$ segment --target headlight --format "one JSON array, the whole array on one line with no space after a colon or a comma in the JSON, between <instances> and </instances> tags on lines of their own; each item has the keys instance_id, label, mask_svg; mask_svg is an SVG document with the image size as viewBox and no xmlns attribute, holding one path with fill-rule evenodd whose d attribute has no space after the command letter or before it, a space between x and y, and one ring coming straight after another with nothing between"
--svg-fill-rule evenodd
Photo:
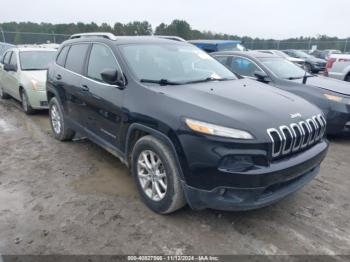
<instances>
[{"instance_id":1,"label":"headlight","mask_svg":"<svg viewBox=\"0 0 350 262\"><path fill-rule=\"evenodd\" d=\"M35 80L31 80L32 86L32 90L35 91L38 89L38 82Z\"/></svg>"},{"instance_id":2,"label":"headlight","mask_svg":"<svg viewBox=\"0 0 350 262\"><path fill-rule=\"evenodd\" d=\"M337 102L341 102L343 99L343 97L332 95L328 94L324 94L325 97L329 100L331 100Z\"/></svg>"},{"instance_id":3,"label":"headlight","mask_svg":"<svg viewBox=\"0 0 350 262\"><path fill-rule=\"evenodd\" d=\"M254 137L249 133L245 131L231 128L224 127L212 124L199 121L190 119L186 119L185 121L187 126L193 131L205 134L217 136L224 137L239 139L253 139Z\"/></svg>"}]
</instances>

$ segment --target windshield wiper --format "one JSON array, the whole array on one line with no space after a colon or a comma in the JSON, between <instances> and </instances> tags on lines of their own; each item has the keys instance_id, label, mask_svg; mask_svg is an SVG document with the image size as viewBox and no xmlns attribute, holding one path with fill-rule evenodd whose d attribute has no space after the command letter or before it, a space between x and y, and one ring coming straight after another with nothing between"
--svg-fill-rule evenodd
<instances>
[{"instance_id":1,"label":"windshield wiper","mask_svg":"<svg viewBox=\"0 0 350 262\"><path fill-rule=\"evenodd\" d=\"M166 79L155 80L145 79L141 79L140 82L145 83L153 83L158 84L162 86L171 85L180 85L184 83L178 82L170 81Z\"/></svg>"},{"instance_id":2,"label":"windshield wiper","mask_svg":"<svg viewBox=\"0 0 350 262\"><path fill-rule=\"evenodd\" d=\"M204 82L219 81L224 81L233 80L235 79L225 78L220 78L206 77L208 78L196 80L185 82L187 84L200 83Z\"/></svg>"},{"instance_id":3,"label":"windshield wiper","mask_svg":"<svg viewBox=\"0 0 350 262\"><path fill-rule=\"evenodd\" d=\"M303 79L304 77L309 78L310 77L314 77L314 75L304 75L306 76L293 77L289 77L285 79L292 80Z\"/></svg>"}]
</instances>

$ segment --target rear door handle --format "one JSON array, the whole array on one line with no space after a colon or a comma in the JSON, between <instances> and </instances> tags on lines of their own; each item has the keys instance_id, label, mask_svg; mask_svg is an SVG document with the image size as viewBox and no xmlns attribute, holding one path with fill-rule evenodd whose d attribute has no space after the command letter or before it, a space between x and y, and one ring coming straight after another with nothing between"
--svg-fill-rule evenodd
<instances>
[{"instance_id":1,"label":"rear door handle","mask_svg":"<svg viewBox=\"0 0 350 262\"><path fill-rule=\"evenodd\" d=\"M83 84L81 87L82 90L85 91L89 91L89 87L87 85Z\"/></svg>"},{"instance_id":2,"label":"rear door handle","mask_svg":"<svg viewBox=\"0 0 350 262\"><path fill-rule=\"evenodd\" d=\"M62 78L63 77L59 74L57 74L56 77L57 80L61 80Z\"/></svg>"}]
</instances>

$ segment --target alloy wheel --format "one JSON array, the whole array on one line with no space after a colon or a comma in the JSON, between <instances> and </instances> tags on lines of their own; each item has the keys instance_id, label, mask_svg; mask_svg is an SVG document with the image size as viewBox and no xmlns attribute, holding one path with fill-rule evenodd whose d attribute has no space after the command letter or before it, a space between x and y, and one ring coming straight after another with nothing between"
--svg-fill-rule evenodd
<instances>
[{"instance_id":1,"label":"alloy wheel","mask_svg":"<svg viewBox=\"0 0 350 262\"><path fill-rule=\"evenodd\" d=\"M52 124L54 131L56 134L60 134L61 132L61 125L62 127L61 121L61 117L59 113L58 109L56 105L52 105L50 109L50 115Z\"/></svg>"},{"instance_id":2,"label":"alloy wheel","mask_svg":"<svg viewBox=\"0 0 350 262\"><path fill-rule=\"evenodd\" d=\"M138 158L137 165L137 174L142 188L144 192L151 200L156 201L161 201L165 197L167 190L167 178L165 169L163 164L160 158L157 154L150 150L145 150L141 152Z\"/></svg>"}]
</instances>

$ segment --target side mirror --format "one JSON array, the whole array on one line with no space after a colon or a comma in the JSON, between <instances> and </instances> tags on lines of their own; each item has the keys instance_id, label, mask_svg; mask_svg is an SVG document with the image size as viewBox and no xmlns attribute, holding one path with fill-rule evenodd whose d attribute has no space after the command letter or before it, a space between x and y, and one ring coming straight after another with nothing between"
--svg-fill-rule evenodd
<instances>
[{"instance_id":1,"label":"side mirror","mask_svg":"<svg viewBox=\"0 0 350 262\"><path fill-rule=\"evenodd\" d=\"M7 71L11 71L16 72L17 70L17 66L9 64L5 64L4 66L4 70Z\"/></svg>"},{"instance_id":2,"label":"side mirror","mask_svg":"<svg viewBox=\"0 0 350 262\"><path fill-rule=\"evenodd\" d=\"M110 69L106 69L101 72L101 74L102 80L107 83L111 85L116 85L119 87L123 87L125 86L125 82L123 76L121 76L121 73L117 70Z\"/></svg>"},{"instance_id":3,"label":"side mirror","mask_svg":"<svg viewBox=\"0 0 350 262\"><path fill-rule=\"evenodd\" d=\"M261 71L255 71L254 74L258 81L265 83L269 83L271 80L270 78L265 72Z\"/></svg>"}]
</instances>

